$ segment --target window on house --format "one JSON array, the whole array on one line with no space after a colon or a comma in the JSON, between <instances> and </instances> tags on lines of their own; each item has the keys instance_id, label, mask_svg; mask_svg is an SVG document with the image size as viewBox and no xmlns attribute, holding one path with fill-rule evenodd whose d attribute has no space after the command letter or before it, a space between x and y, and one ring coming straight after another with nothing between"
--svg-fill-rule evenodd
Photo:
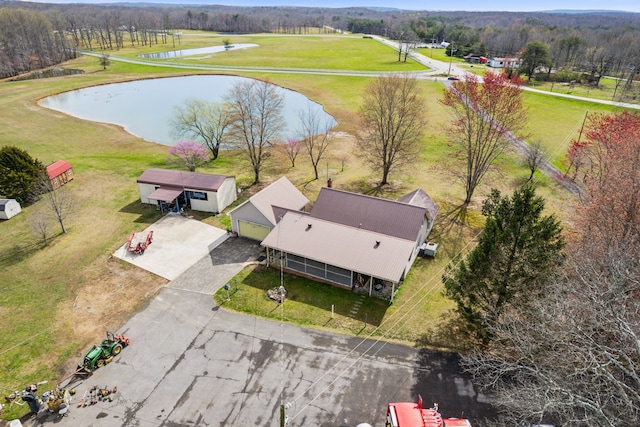
<instances>
[{"instance_id":1,"label":"window on house","mask_svg":"<svg viewBox=\"0 0 640 427\"><path fill-rule=\"evenodd\" d=\"M192 191L188 190L190 191L186 191L187 196L189 199L198 200L202 200L207 201L208 199L208 195L206 192Z\"/></svg>"}]
</instances>

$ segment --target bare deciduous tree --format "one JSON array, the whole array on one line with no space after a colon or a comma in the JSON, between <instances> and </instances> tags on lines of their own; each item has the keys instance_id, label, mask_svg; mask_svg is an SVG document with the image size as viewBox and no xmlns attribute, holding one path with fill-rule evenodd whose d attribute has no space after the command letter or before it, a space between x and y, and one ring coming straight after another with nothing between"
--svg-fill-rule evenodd
<instances>
[{"instance_id":1,"label":"bare deciduous tree","mask_svg":"<svg viewBox=\"0 0 640 427\"><path fill-rule=\"evenodd\" d=\"M51 218L46 212L39 208L33 215L29 217L27 221L30 227L35 234L42 239L43 244L47 246L49 241L51 225Z\"/></svg>"},{"instance_id":2,"label":"bare deciduous tree","mask_svg":"<svg viewBox=\"0 0 640 427\"><path fill-rule=\"evenodd\" d=\"M67 231L65 224L65 220L73 213L76 203L73 195L65 185L54 189L52 184L47 175L43 174L39 184L41 198L50 212L60 225L62 233L66 233Z\"/></svg>"},{"instance_id":3,"label":"bare deciduous tree","mask_svg":"<svg viewBox=\"0 0 640 427\"><path fill-rule=\"evenodd\" d=\"M266 149L280 139L280 134L284 127L283 109L284 97L277 91L277 87L265 81L250 80L238 82L232 88L227 98L231 123L230 132L232 140L236 147L244 151L251 166L254 174L254 184L260 182L260 173L263 167L266 156Z\"/></svg>"},{"instance_id":4,"label":"bare deciduous tree","mask_svg":"<svg viewBox=\"0 0 640 427\"><path fill-rule=\"evenodd\" d=\"M356 136L357 146L359 150L358 155L363 157L375 172L381 171L382 175L380 185L387 185L390 172L416 161L419 144L422 138L425 125L424 114L424 106L425 102L416 78L408 74L379 77L372 81L367 87L359 114L360 120L360 130Z\"/></svg>"},{"instance_id":5,"label":"bare deciduous tree","mask_svg":"<svg viewBox=\"0 0 640 427\"><path fill-rule=\"evenodd\" d=\"M584 239L583 244L574 247L573 255L565 265L564 272L553 281L547 293L538 299L531 299L528 304L513 306L491 330L494 340L492 350L465 357L466 367L474 374L474 378L493 392L493 402L503 410L509 426L542 422L571 427L586 426L604 427L640 425L640 302L638 298L640 272L637 258L626 248L620 246L603 254L598 243L594 244Z\"/></svg>"},{"instance_id":6,"label":"bare deciduous tree","mask_svg":"<svg viewBox=\"0 0 640 427\"><path fill-rule=\"evenodd\" d=\"M532 180L535 173L538 169L542 163L545 158L545 152L539 139L530 144L529 149L525 152L524 162L530 173L528 181Z\"/></svg>"},{"instance_id":7,"label":"bare deciduous tree","mask_svg":"<svg viewBox=\"0 0 640 427\"><path fill-rule=\"evenodd\" d=\"M331 142L329 133L334 124L332 120L325 116L324 120L321 119L321 112L318 110L314 110L310 107L306 110L299 111L300 127L299 132L303 144L310 158L314 171L315 179L318 179L318 166Z\"/></svg>"},{"instance_id":8,"label":"bare deciduous tree","mask_svg":"<svg viewBox=\"0 0 640 427\"><path fill-rule=\"evenodd\" d=\"M526 126L527 116L522 101L521 81L517 78L508 79L504 73L485 73L483 80L472 74L467 74L462 81L455 81L446 89L444 98L440 100L442 104L450 108L453 118L450 128L450 139L461 147L466 160L466 168L463 176L466 195L464 202L469 204L475 190L494 162L509 144L509 138Z\"/></svg>"},{"instance_id":9,"label":"bare deciduous tree","mask_svg":"<svg viewBox=\"0 0 640 427\"><path fill-rule=\"evenodd\" d=\"M215 103L197 99L193 99L185 102L185 104L175 108L175 114L171 121L174 136L179 137L190 137L202 140L211 153L214 161L218 158L220 146L223 142L230 125L228 106L221 103Z\"/></svg>"}]
</instances>

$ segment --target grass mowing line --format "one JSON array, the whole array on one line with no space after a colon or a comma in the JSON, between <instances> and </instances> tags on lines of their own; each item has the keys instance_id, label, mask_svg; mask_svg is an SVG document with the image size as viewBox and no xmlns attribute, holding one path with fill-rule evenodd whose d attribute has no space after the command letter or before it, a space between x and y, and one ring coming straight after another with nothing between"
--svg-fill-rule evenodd
<instances>
[{"instance_id":1,"label":"grass mowing line","mask_svg":"<svg viewBox=\"0 0 640 427\"><path fill-rule=\"evenodd\" d=\"M0 351L0 355L4 354L28 342L38 337L39 336L48 332L54 328L54 326L51 326L47 328L36 334L29 337L18 343L2 351Z\"/></svg>"}]
</instances>

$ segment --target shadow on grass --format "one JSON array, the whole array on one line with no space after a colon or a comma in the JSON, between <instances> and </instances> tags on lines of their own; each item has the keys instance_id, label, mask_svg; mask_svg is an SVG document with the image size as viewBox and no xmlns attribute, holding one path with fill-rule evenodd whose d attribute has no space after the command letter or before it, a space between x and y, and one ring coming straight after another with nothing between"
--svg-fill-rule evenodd
<instances>
[{"instance_id":1,"label":"shadow on grass","mask_svg":"<svg viewBox=\"0 0 640 427\"><path fill-rule=\"evenodd\" d=\"M438 236L446 236L447 246L443 249L449 251L448 255L452 256L461 252L469 240L470 233L475 235L473 223L476 221L476 216L472 215L467 204L463 204L457 206L453 205L443 207L438 214L437 220L437 224L433 231L438 233L428 238L433 239Z\"/></svg>"},{"instance_id":2,"label":"shadow on grass","mask_svg":"<svg viewBox=\"0 0 640 427\"><path fill-rule=\"evenodd\" d=\"M343 190L375 197L394 200L408 192L409 191L402 191L403 187L401 181L394 181L384 185L380 185L380 179L371 178L373 179L356 180L348 183L340 188Z\"/></svg>"},{"instance_id":3,"label":"shadow on grass","mask_svg":"<svg viewBox=\"0 0 640 427\"><path fill-rule=\"evenodd\" d=\"M299 325L333 326L346 318L371 326L379 326L389 306L388 302L375 298L361 296L350 291L301 277L285 273L281 276L280 270L258 265L250 267L248 274L239 274L230 281L230 300L226 301L227 295L225 290L218 291L215 299L232 309L269 318L279 318ZM270 300L266 295L267 290L279 287L282 283L288 293L282 310L278 310L282 306L276 301Z\"/></svg>"},{"instance_id":4,"label":"shadow on grass","mask_svg":"<svg viewBox=\"0 0 640 427\"><path fill-rule=\"evenodd\" d=\"M43 241L39 240L31 242L23 242L15 243L9 248L0 254L0 267L8 267L19 263L28 258L36 252L52 244L55 239L64 234L60 232L48 238L48 242L46 246Z\"/></svg>"},{"instance_id":5,"label":"shadow on grass","mask_svg":"<svg viewBox=\"0 0 640 427\"><path fill-rule=\"evenodd\" d=\"M159 210L156 209L156 206L149 204L144 204L139 201L136 201L122 207L118 212L140 215L133 222L137 223L146 224L150 225L157 221L162 216Z\"/></svg>"}]
</instances>

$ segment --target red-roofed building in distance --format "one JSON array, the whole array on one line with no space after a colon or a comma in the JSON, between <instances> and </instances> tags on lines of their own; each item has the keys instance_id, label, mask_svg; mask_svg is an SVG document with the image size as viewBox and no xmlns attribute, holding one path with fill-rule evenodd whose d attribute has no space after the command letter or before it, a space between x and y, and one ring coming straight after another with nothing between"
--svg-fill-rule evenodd
<instances>
[{"instance_id":1,"label":"red-roofed building in distance","mask_svg":"<svg viewBox=\"0 0 640 427\"><path fill-rule=\"evenodd\" d=\"M74 178L74 174L73 172L72 165L68 162L64 160L59 160L51 164L46 167L46 171L49 179L54 190L65 184Z\"/></svg>"}]
</instances>

